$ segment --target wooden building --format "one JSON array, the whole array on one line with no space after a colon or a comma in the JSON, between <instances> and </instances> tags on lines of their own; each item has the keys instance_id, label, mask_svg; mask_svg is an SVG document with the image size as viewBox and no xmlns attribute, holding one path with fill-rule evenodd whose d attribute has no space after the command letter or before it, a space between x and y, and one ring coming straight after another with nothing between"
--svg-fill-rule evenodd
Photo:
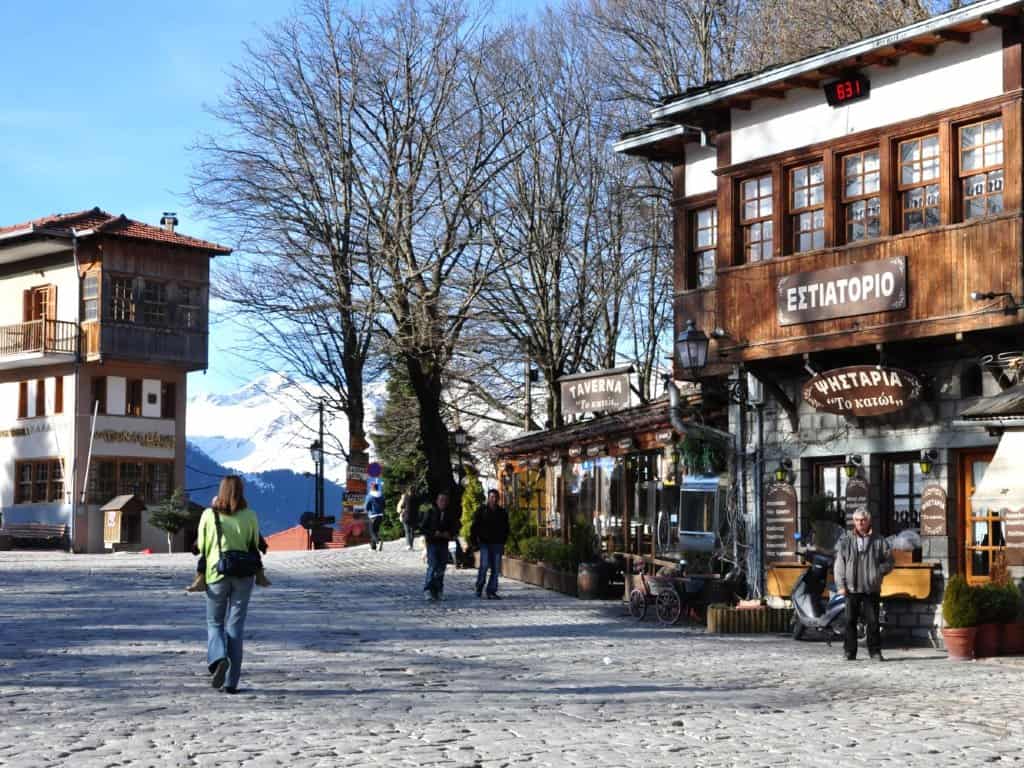
<instances>
[{"instance_id":1,"label":"wooden building","mask_svg":"<svg viewBox=\"0 0 1024 768\"><path fill-rule=\"evenodd\" d=\"M230 250L177 232L173 213L156 226L93 209L0 228L0 509L5 527L64 526L68 543L76 551L101 552L110 545L163 548L166 535L147 524L145 512L127 513L115 532L100 508L115 497L133 495L146 504L158 503L184 484L186 374L207 368L209 260Z\"/></svg>"},{"instance_id":2,"label":"wooden building","mask_svg":"<svg viewBox=\"0 0 1024 768\"><path fill-rule=\"evenodd\" d=\"M672 166L675 256L675 332L681 334L689 321L710 339L707 366L686 371L677 358L675 376L711 386L726 375L749 380L744 403L731 406L729 427L750 470L745 504L761 568L793 563L793 532L807 539L815 522L844 520L854 504L867 504L883 535L910 529L925 533L917 558L937 564L930 600L941 598L942 576L963 572L973 583L986 581L996 547L988 535L990 511L972 504L972 492L993 455L997 437L958 416L982 396L994 394L1011 382L1002 365L1022 343L1022 4L1008 0L982 0L924 21L788 64L691 89L651 110L652 125L623 135L615 150ZM770 479L783 461L793 465L780 471L800 500L791 520L764 516ZM922 491L933 484L946 493L943 524L921 529ZM938 619L925 615L921 631Z\"/></svg>"}]
</instances>

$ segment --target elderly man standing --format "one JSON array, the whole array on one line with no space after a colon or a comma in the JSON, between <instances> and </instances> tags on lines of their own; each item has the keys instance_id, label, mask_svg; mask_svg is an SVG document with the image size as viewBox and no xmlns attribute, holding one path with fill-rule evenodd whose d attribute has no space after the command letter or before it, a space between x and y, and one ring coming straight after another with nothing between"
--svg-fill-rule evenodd
<instances>
[{"instance_id":1,"label":"elderly man standing","mask_svg":"<svg viewBox=\"0 0 1024 768\"><path fill-rule=\"evenodd\" d=\"M879 619L879 607L882 578L893 569L893 558L890 546L881 536L872 531L871 514L864 507L856 509L853 516L854 529L843 537L838 544L834 569L835 580L839 594L846 596L846 626L844 644L846 660L855 660L857 651L857 624L861 619L867 624L867 644L870 657L876 661L882 661Z\"/></svg>"}]
</instances>

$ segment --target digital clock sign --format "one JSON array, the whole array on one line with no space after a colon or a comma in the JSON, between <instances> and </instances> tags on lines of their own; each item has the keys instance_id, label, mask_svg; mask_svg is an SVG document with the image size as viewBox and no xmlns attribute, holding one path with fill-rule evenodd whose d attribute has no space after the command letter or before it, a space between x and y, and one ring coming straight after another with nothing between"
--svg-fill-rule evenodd
<instances>
[{"instance_id":1,"label":"digital clock sign","mask_svg":"<svg viewBox=\"0 0 1024 768\"><path fill-rule=\"evenodd\" d=\"M825 85L824 89L827 101L830 106L836 107L868 97L870 90L870 82L864 75L857 73Z\"/></svg>"}]
</instances>

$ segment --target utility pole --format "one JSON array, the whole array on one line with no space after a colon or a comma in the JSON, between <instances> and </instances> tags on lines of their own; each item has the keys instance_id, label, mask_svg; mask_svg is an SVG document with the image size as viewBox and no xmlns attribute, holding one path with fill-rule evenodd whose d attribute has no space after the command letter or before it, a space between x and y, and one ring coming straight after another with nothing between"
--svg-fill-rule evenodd
<instances>
[{"instance_id":1,"label":"utility pole","mask_svg":"<svg viewBox=\"0 0 1024 768\"><path fill-rule=\"evenodd\" d=\"M322 520L325 515L324 490L324 405L322 400L318 403L319 421L319 460L317 468L316 491L316 514L318 520Z\"/></svg>"},{"instance_id":2,"label":"utility pole","mask_svg":"<svg viewBox=\"0 0 1024 768\"><path fill-rule=\"evenodd\" d=\"M524 380L526 392L526 399L525 420L524 429L530 432L532 421L532 372L530 359L528 355L524 361L525 370L524 371Z\"/></svg>"}]
</instances>

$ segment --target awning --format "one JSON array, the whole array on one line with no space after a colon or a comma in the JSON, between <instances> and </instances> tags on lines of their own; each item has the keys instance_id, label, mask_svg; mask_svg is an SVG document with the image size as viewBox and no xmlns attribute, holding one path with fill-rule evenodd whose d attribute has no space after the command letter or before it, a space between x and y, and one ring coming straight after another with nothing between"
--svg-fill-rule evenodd
<instances>
[{"instance_id":1,"label":"awning","mask_svg":"<svg viewBox=\"0 0 1024 768\"><path fill-rule=\"evenodd\" d=\"M972 495L971 502L976 511L985 507L997 509L1024 509L1024 449L1024 431L1008 431L1003 434L992 461L986 469L984 476Z\"/></svg>"}]
</instances>

